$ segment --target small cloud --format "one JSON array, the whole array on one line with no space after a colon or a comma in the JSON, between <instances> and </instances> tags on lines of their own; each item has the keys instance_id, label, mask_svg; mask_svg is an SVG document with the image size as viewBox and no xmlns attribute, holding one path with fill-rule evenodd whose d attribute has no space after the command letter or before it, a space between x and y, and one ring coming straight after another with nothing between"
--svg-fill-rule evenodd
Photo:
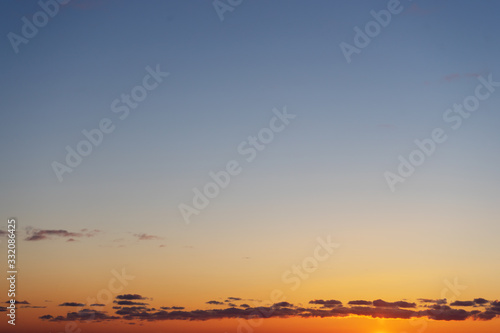
<instances>
[{"instance_id":1,"label":"small cloud","mask_svg":"<svg viewBox=\"0 0 500 333\"><path fill-rule=\"evenodd\" d=\"M274 307L280 307L278 308L287 307L293 307L293 304L292 304L288 302L278 302L280 303L276 303L271 306Z\"/></svg>"},{"instance_id":2,"label":"small cloud","mask_svg":"<svg viewBox=\"0 0 500 333\"><path fill-rule=\"evenodd\" d=\"M352 301L349 301L348 304L351 305L364 305L368 306L373 304L372 303L371 301L361 300L356 300Z\"/></svg>"},{"instance_id":3,"label":"small cloud","mask_svg":"<svg viewBox=\"0 0 500 333\"><path fill-rule=\"evenodd\" d=\"M134 306L132 307L125 307L120 309L115 312L117 314L126 316L140 313L143 311L149 311L151 310L143 306Z\"/></svg>"},{"instance_id":4,"label":"small cloud","mask_svg":"<svg viewBox=\"0 0 500 333\"><path fill-rule=\"evenodd\" d=\"M389 307L394 308L392 307L405 308L415 308L417 304L413 303L409 303L404 301L392 302L387 302L380 299L377 300L373 301L373 305L376 307Z\"/></svg>"},{"instance_id":5,"label":"small cloud","mask_svg":"<svg viewBox=\"0 0 500 333\"><path fill-rule=\"evenodd\" d=\"M14 304L30 304L29 302L25 300L26 301L20 301L14 300ZM9 301L4 302L8 304L11 302Z\"/></svg>"},{"instance_id":6,"label":"small cloud","mask_svg":"<svg viewBox=\"0 0 500 333\"><path fill-rule=\"evenodd\" d=\"M20 307L23 308L31 308L35 309L40 308L48 308L45 306L34 306L28 305L24 305Z\"/></svg>"},{"instance_id":7,"label":"small cloud","mask_svg":"<svg viewBox=\"0 0 500 333\"><path fill-rule=\"evenodd\" d=\"M479 304L477 305L482 305L488 303L489 303L489 301L483 298L476 298L475 300L474 298L474 303Z\"/></svg>"},{"instance_id":8,"label":"small cloud","mask_svg":"<svg viewBox=\"0 0 500 333\"><path fill-rule=\"evenodd\" d=\"M142 234L135 234L133 235L139 239L137 240L161 240L164 238L153 235L149 235L144 233Z\"/></svg>"},{"instance_id":9,"label":"small cloud","mask_svg":"<svg viewBox=\"0 0 500 333\"><path fill-rule=\"evenodd\" d=\"M83 233L81 232L72 232L62 229L58 230L44 229L46 230L28 228L27 231L28 236L24 239L27 241L37 241L49 239L53 237L68 238L68 242L71 239L82 237L93 237L98 234L101 230L94 230Z\"/></svg>"},{"instance_id":10,"label":"small cloud","mask_svg":"<svg viewBox=\"0 0 500 333\"><path fill-rule=\"evenodd\" d=\"M148 298L142 296L138 294L122 294L124 295L120 295L116 296L116 299L127 300L144 300Z\"/></svg>"},{"instance_id":11,"label":"small cloud","mask_svg":"<svg viewBox=\"0 0 500 333\"><path fill-rule=\"evenodd\" d=\"M42 315L44 316L40 316L39 319L45 320L49 320L55 318L51 315Z\"/></svg>"},{"instance_id":12,"label":"small cloud","mask_svg":"<svg viewBox=\"0 0 500 333\"><path fill-rule=\"evenodd\" d=\"M87 309L83 309L77 312L70 312L65 315L67 316L60 316L54 317L50 315L46 315L39 317L40 319L47 320L54 322L77 321L101 321L106 320L121 319L121 317L109 316L104 312Z\"/></svg>"},{"instance_id":13,"label":"small cloud","mask_svg":"<svg viewBox=\"0 0 500 333\"><path fill-rule=\"evenodd\" d=\"M213 300L210 301L206 302L206 304L217 305L222 305L225 303Z\"/></svg>"},{"instance_id":14,"label":"small cloud","mask_svg":"<svg viewBox=\"0 0 500 333\"><path fill-rule=\"evenodd\" d=\"M421 298L417 300L423 303L429 303L441 305L448 303L446 299L427 299Z\"/></svg>"},{"instance_id":15,"label":"small cloud","mask_svg":"<svg viewBox=\"0 0 500 333\"><path fill-rule=\"evenodd\" d=\"M323 307L331 308L332 307L341 306L342 304L342 302L337 300L323 300L319 299L321 300L312 300L308 303L311 304L323 305Z\"/></svg>"},{"instance_id":16,"label":"small cloud","mask_svg":"<svg viewBox=\"0 0 500 333\"><path fill-rule=\"evenodd\" d=\"M183 310L186 308L184 307L177 306L174 306L170 307L160 307L160 309L165 310Z\"/></svg>"},{"instance_id":17,"label":"small cloud","mask_svg":"<svg viewBox=\"0 0 500 333\"><path fill-rule=\"evenodd\" d=\"M452 303L451 302L450 306L474 306L475 304L475 302L473 301L456 301Z\"/></svg>"},{"instance_id":18,"label":"small cloud","mask_svg":"<svg viewBox=\"0 0 500 333\"><path fill-rule=\"evenodd\" d=\"M116 301L116 300L113 302L119 305L128 305L126 306L135 305L147 305L147 303L137 302L127 300L121 301Z\"/></svg>"},{"instance_id":19,"label":"small cloud","mask_svg":"<svg viewBox=\"0 0 500 333\"><path fill-rule=\"evenodd\" d=\"M76 307L82 307L86 305L82 303L72 302L64 302L66 303L59 304L59 306Z\"/></svg>"}]
</instances>

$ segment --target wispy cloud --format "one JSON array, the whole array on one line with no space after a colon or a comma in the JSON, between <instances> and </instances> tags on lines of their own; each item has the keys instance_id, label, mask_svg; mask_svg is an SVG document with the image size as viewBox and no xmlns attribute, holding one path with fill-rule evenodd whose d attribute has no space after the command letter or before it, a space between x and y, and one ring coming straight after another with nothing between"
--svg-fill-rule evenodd
<instances>
[{"instance_id":1,"label":"wispy cloud","mask_svg":"<svg viewBox=\"0 0 500 333\"><path fill-rule=\"evenodd\" d=\"M17 304L30 304L29 302L25 300L26 301L20 301L14 300L14 303ZM9 301L4 302L8 304L11 302Z\"/></svg>"},{"instance_id":2,"label":"wispy cloud","mask_svg":"<svg viewBox=\"0 0 500 333\"><path fill-rule=\"evenodd\" d=\"M37 241L50 239L54 237L59 238L67 238L67 241L75 241L74 238L87 237L94 237L101 231L96 229L89 231L87 229L83 229L79 232L71 232L67 230L59 229L60 230L42 229L31 229L31 228L27 230L27 237L24 239L27 241Z\"/></svg>"},{"instance_id":3,"label":"wispy cloud","mask_svg":"<svg viewBox=\"0 0 500 333\"><path fill-rule=\"evenodd\" d=\"M163 238L158 236L145 234L146 233L141 233L143 234L135 234L133 235L139 239L137 240L162 240Z\"/></svg>"}]
</instances>

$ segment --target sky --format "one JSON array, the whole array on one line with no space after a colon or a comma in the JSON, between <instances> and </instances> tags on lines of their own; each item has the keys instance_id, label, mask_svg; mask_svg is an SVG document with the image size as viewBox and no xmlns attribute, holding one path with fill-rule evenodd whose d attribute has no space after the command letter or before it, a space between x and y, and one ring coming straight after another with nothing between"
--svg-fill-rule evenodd
<instances>
[{"instance_id":1,"label":"sky","mask_svg":"<svg viewBox=\"0 0 500 333\"><path fill-rule=\"evenodd\" d=\"M0 328L9 332L138 332L306 332L400 333L497 332L500 326L499 166L500 84L499 3L483 1L419 0L362 1L234 0L197 1L9 0L0 3L1 58L0 185L0 239L2 270L7 271L8 219L16 220L16 325L9 324L9 283L3 278Z\"/></svg>"}]
</instances>

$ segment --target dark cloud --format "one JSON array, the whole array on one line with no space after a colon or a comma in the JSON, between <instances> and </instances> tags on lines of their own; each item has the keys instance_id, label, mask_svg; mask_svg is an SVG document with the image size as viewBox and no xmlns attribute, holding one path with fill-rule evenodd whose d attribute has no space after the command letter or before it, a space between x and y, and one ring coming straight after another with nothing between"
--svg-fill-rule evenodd
<instances>
[{"instance_id":1,"label":"dark cloud","mask_svg":"<svg viewBox=\"0 0 500 333\"><path fill-rule=\"evenodd\" d=\"M407 308L415 308L417 304L413 303L409 303L404 301L392 302L386 302L380 299L373 301L373 305L376 307L388 307Z\"/></svg>"},{"instance_id":2,"label":"dark cloud","mask_svg":"<svg viewBox=\"0 0 500 333\"><path fill-rule=\"evenodd\" d=\"M51 315L45 315L38 318L51 321L57 322L70 321L103 321L108 320L123 319L120 317L107 315L106 312L92 310L90 309L84 309L77 312L70 312L65 316L60 316L54 317Z\"/></svg>"},{"instance_id":3,"label":"dark cloud","mask_svg":"<svg viewBox=\"0 0 500 333\"><path fill-rule=\"evenodd\" d=\"M168 310L182 310L186 308L184 307L177 306L174 306L170 307L162 307L159 309Z\"/></svg>"},{"instance_id":4,"label":"dark cloud","mask_svg":"<svg viewBox=\"0 0 500 333\"><path fill-rule=\"evenodd\" d=\"M92 237L101 231L97 230L88 231L84 228L82 232L70 232L66 230L54 230L28 229L27 234L26 241L36 241L48 239L54 237L69 238L68 241L69 241L75 237Z\"/></svg>"},{"instance_id":5,"label":"dark cloud","mask_svg":"<svg viewBox=\"0 0 500 333\"><path fill-rule=\"evenodd\" d=\"M425 316L431 319L437 320L454 321L461 321L478 314L475 311L471 312L461 309L453 309L448 306L442 306L438 309L431 309L420 312L421 316Z\"/></svg>"},{"instance_id":6,"label":"dark cloud","mask_svg":"<svg viewBox=\"0 0 500 333\"><path fill-rule=\"evenodd\" d=\"M45 315L38 317L43 320L49 320L55 318L51 315Z\"/></svg>"},{"instance_id":7,"label":"dark cloud","mask_svg":"<svg viewBox=\"0 0 500 333\"><path fill-rule=\"evenodd\" d=\"M124 305L128 306L133 305L148 305L147 303L137 302L125 300L126 301L116 301L116 300L113 302L119 305Z\"/></svg>"},{"instance_id":8,"label":"dark cloud","mask_svg":"<svg viewBox=\"0 0 500 333\"><path fill-rule=\"evenodd\" d=\"M24 300L25 301L20 301L14 300L14 304L30 304L28 301ZM8 304L11 302L9 301L4 302Z\"/></svg>"},{"instance_id":9,"label":"dark cloud","mask_svg":"<svg viewBox=\"0 0 500 333\"><path fill-rule=\"evenodd\" d=\"M474 303L479 304L477 305L481 305L489 303L489 301L483 298L476 298L475 300L474 298Z\"/></svg>"},{"instance_id":10,"label":"dark cloud","mask_svg":"<svg viewBox=\"0 0 500 333\"><path fill-rule=\"evenodd\" d=\"M213 300L209 301L207 301L206 304L217 305L224 305L224 303L222 302L217 301Z\"/></svg>"},{"instance_id":11,"label":"dark cloud","mask_svg":"<svg viewBox=\"0 0 500 333\"><path fill-rule=\"evenodd\" d=\"M228 300L237 301L243 300L241 298L235 297L228 297Z\"/></svg>"},{"instance_id":12,"label":"dark cloud","mask_svg":"<svg viewBox=\"0 0 500 333\"><path fill-rule=\"evenodd\" d=\"M447 300L445 299L425 299L421 298L417 300L423 303L429 303L442 305L447 303Z\"/></svg>"},{"instance_id":13,"label":"dark cloud","mask_svg":"<svg viewBox=\"0 0 500 333\"><path fill-rule=\"evenodd\" d=\"M100 307L105 306L105 304L95 303L90 305L91 306L99 306Z\"/></svg>"},{"instance_id":14,"label":"dark cloud","mask_svg":"<svg viewBox=\"0 0 500 333\"><path fill-rule=\"evenodd\" d=\"M310 304L314 304L323 305L323 307L328 308L339 306L343 305L342 304L342 302L337 300L312 300L308 303Z\"/></svg>"},{"instance_id":15,"label":"dark cloud","mask_svg":"<svg viewBox=\"0 0 500 333\"><path fill-rule=\"evenodd\" d=\"M343 307L338 309L338 316L354 315L365 316L369 316L375 318L380 318L403 319L408 319L416 316L416 312L412 310L401 309L397 307L375 307L359 306L355 306L350 308L345 308ZM336 309L331 310L335 311Z\"/></svg>"},{"instance_id":16,"label":"dark cloud","mask_svg":"<svg viewBox=\"0 0 500 333\"><path fill-rule=\"evenodd\" d=\"M151 310L145 307L141 306L134 306L132 307L125 307L121 309L116 311L115 313L119 315L126 316L140 313L144 311L149 312L147 311L151 311Z\"/></svg>"},{"instance_id":17,"label":"dark cloud","mask_svg":"<svg viewBox=\"0 0 500 333\"><path fill-rule=\"evenodd\" d=\"M148 298L142 296L138 294L122 294L124 295L120 295L116 296L116 299L127 300L144 300Z\"/></svg>"},{"instance_id":18,"label":"dark cloud","mask_svg":"<svg viewBox=\"0 0 500 333\"><path fill-rule=\"evenodd\" d=\"M498 314L499 316L500 314L500 305L496 305L498 306L493 306L488 308L487 310L492 311Z\"/></svg>"},{"instance_id":19,"label":"dark cloud","mask_svg":"<svg viewBox=\"0 0 500 333\"><path fill-rule=\"evenodd\" d=\"M241 304L240 307L244 308L248 308L251 307L247 304Z\"/></svg>"},{"instance_id":20,"label":"dark cloud","mask_svg":"<svg viewBox=\"0 0 500 333\"><path fill-rule=\"evenodd\" d=\"M475 304L475 302L473 301L456 301L452 303L451 302L450 306L474 306Z\"/></svg>"},{"instance_id":21,"label":"dark cloud","mask_svg":"<svg viewBox=\"0 0 500 333\"><path fill-rule=\"evenodd\" d=\"M86 305L82 303L72 302L64 302L66 303L59 304L59 306L74 307L82 307Z\"/></svg>"},{"instance_id":22,"label":"dark cloud","mask_svg":"<svg viewBox=\"0 0 500 333\"><path fill-rule=\"evenodd\" d=\"M499 314L493 311L491 311L487 310L487 311L479 313L474 316L475 319L482 320L491 320L495 318L495 317L499 315Z\"/></svg>"},{"instance_id":23,"label":"dark cloud","mask_svg":"<svg viewBox=\"0 0 500 333\"><path fill-rule=\"evenodd\" d=\"M292 304L288 302L281 302L273 304L273 307L293 307L293 304Z\"/></svg>"},{"instance_id":24,"label":"dark cloud","mask_svg":"<svg viewBox=\"0 0 500 333\"><path fill-rule=\"evenodd\" d=\"M371 301L361 300L356 300L352 301L349 301L348 304L351 305L372 305L372 302Z\"/></svg>"},{"instance_id":25,"label":"dark cloud","mask_svg":"<svg viewBox=\"0 0 500 333\"><path fill-rule=\"evenodd\" d=\"M32 309L41 308L48 308L45 306L34 306L28 305L24 305L20 307L23 308L34 308Z\"/></svg>"}]
</instances>

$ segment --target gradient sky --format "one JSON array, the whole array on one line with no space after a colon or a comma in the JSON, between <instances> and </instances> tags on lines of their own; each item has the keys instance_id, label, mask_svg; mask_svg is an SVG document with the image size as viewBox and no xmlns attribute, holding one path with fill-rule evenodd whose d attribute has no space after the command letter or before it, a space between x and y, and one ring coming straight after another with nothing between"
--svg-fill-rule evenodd
<instances>
[{"instance_id":1,"label":"gradient sky","mask_svg":"<svg viewBox=\"0 0 500 333\"><path fill-rule=\"evenodd\" d=\"M5 231L9 216L18 218L18 301L25 300L37 308L18 309L18 330L63 331L66 321L38 319L42 315L64 316L75 308L58 305L70 302L82 303L107 288L115 270L135 276L99 310L115 317L117 295L140 294L151 308L181 306L186 311L227 308L206 301L224 302L228 297L267 301L273 289L283 290L293 309L311 307L309 300L340 300L346 309L351 300L414 301L419 312L426 309L419 299L472 301L483 297L491 308L500 295L499 197L500 87L455 131L442 117L446 110L473 94L482 77L500 81L499 3L483 1L401 1L402 10L348 64L339 46L342 42L353 44L355 30L373 19L369 11L386 9L388 1L243 1L220 19L211 1L128 1L74 0L62 7L16 54L7 36L11 32L21 35L22 17L32 18L41 9L37 2L8 0L0 3L0 29L3 34L1 72L0 206L4 221L0 229ZM442 321L424 316L416 323L406 319L375 319L350 313L346 318L267 318L255 332L365 332L369 333L420 332L425 321L425 332L499 332L500 319ZM240 319L206 320L142 320L131 318L77 324L85 332L104 332L115 326L124 331L167 332L236 332ZM416 147L414 140L429 138L434 128L443 128L449 138L403 183L391 192L383 173L397 171L400 155L407 157ZM230 160L239 161L242 171L187 225L178 209L181 203L192 205L194 187L200 189L211 180L209 172L223 170ZM74 149L84 137L81 131L97 128L102 118L111 119L116 128L60 183L50 164L65 161L67 145ZM113 101L142 83L148 66L170 73L124 120L110 108ZM268 125L277 109L297 116L249 163L238 151L239 145ZM341 245L294 289L281 276L315 252L319 237ZM486 307L475 304L455 309L484 311ZM457 295L448 289L456 280L462 288ZM0 327L15 331L3 318ZM6 253L5 237L1 238L2 253Z\"/></svg>"}]
</instances>

